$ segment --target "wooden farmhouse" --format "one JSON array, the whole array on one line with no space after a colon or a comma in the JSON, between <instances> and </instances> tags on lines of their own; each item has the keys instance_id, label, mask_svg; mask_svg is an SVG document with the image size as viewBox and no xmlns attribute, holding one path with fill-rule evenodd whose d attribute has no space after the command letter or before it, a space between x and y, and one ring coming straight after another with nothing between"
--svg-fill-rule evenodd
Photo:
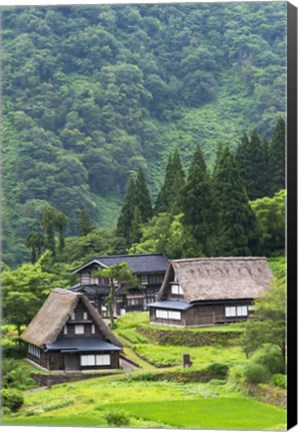
<instances>
[{"instance_id":1,"label":"wooden farmhouse","mask_svg":"<svg viewBox=\"0 0 298 432\"><path fill-rule=\"evenodd\" d=\"M249 314L253 312L253 301L265 294L269 287L273 277L266 258L250 257L229 257L225 258L202 258L170 260L165 277L157 297L157 301L149 305L150 313L150 322L154 324L189 327L223 324L246 320Z\"/></svg>"},{"instance_id":2,"label":"wooden farmhouse","mask_svg":"<svg viewBox=\"0 0 298 432\"><path fill-rule=\"evenodd\" d=\"M128 255L106 256L97 257L74 270L73 274L79 275L80 279L79 283L70 289L74 292L84 293L103 318L108 316L106 299L110 292L109 281L105 278L101 278L96 275L97 271L123 262L127 262L128 266L137 277L139 284L137 288L124 287L117 292L117 298L114 312L115 316L119 316L131 311L143 311L148 309L148 304L155 301L162 282L164 278L168 263L168 258L161 254L142 254L138 255Z\"/></svg>"},{"instance_id":3,"label":"wooden farmhouse","mask_svg":"<svg viewBox=\"0 0 298 432\"><path fill-rule=\"evenodd\" d=\"M21 338L28 343L28 349L27 358L48 370L69 371L77 371L119 368L119 356L122 349L122 344L105 324L100 316L86 297L80 293L75 293L64 289L56 288L50 294L36 315L22 334Z\"/></svg>"}]
</instances>

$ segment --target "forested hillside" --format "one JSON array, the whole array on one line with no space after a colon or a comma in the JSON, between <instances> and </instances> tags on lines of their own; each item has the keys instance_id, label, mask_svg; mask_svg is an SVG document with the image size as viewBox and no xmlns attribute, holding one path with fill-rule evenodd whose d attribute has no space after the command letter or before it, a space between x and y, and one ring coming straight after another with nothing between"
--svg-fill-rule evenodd
<instances>
[{"instance_id":1,"label":"forested hillside","mask_svg":"<svg viewBox=\"0 0 298 432\"><path fill-rule=\"evenodd\" d=\"M269 3L144 5L49 7L11 7L2 9L3 47L3 205L4 257L6 262L15 265L29 259L29 249L24 246L28 233L39 230L41 219L49 203L68 217L67 235L78 236L82 209L88 214L94 227L116 227L129 176L144 169L152 200L156 198L163 181L169 154L178 148L184 169L188 169L198 143L208 167L213 167L218 145L227 145L234 154L245 132L250 136L255 128L261 137L271 139L278 119L285 111L286 49L286 2Z\"/></svg>"}]
</instances>

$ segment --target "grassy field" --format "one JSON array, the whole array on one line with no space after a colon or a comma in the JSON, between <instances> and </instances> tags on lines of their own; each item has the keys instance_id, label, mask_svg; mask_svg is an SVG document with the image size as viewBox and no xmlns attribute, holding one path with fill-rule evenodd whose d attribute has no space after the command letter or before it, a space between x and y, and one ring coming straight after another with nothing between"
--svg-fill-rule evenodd
<instances>
[{"instance_id":1,"label":"grassy field","mask_svg":"<svg viewBox=\"0 0 298 432\"><path fill-rule=\"evenodd\" d=\"M273 407L244 397L233 388L230 384L222 385L192 383L184 384L165 382L133 382L126 379L95 379L54 386L49 390L29 391L25 392L25 403L23 407L15 417L5 418L4 424L11 425L95 426L107 426L105 415L112 411L126 413L129 418L129 425L135 427L182 427L205 428L264 429L276 430L285 427L285 410Z\"/></svg>"},{"instance_id":2,"label":"grassy field","mask_svg":"<svg viewBox=\"0 0 298 432\"><path fill-rule=\"evenodd\" d=\"M143 344L135 344L133 347L137 354L151 362L158 367L167 366L175 366L182 365L183 354L188 353L194 366L203 366L215 362L222 362L227 363L245 360L245 356L244 354L239 346L233 347L209 346L196 347L170 346L159 346L152 344L145 343Z\"/></svg>"},{"instance_id":3,"label":"grassy field","mask_svg":"<svg viewBox=\"0 0 298 432\"><path fill-rule=\"evenodd\" d=\"M128 426L139 428L184 428L257 430L278 430L285 429L286 419L286 410L262 403L247 397L233 384L224 380L214 379L207 383L172 380L166 373L204 369L215 362L229 364L243 361L245 358L240 346L227 347L219 345L192 347L159 345L138 332L137 327L141 325L148 325L148 313L129 313L117 320L118 327L115 331L125 344L124 353L140 365L139 369L131 371L131 377L123 373L113 376L101 377L53 386L49 389L30 389L24 392L25 401L23 406L17 413L4 416L3 422L7 425L24 425L102 427L118 425L107 421L111 413L126 417ZM241 330L241 324L223 327L212 327L188 330L201 332L215 331L224 332ZM189 353L194 366L187 370L182 368L182 357L184 353ZM148 380L148 375L161 374L160 381ZM139 357L140 356L158 365L158 369ZM28 371L33 368L27 365Z\"/></svg>"},{"instance_id":4,"label":"grassy field","mask_svg":"<svg viewBox=\"0 0 298 432\"><path fill-rule=\"evenodd\" d=\"M148 312L134 312L125 315L117 320L117 328L116 333L120 336L124 343L130 347L139 358L144 359L158 367L178 366L182 364L182 358L184 353L189 353L194 366L204 366L212 362L223 362L227 363L245 360L244 354L239 346L235 346L225 347L220 345L204 346L197 347L162 345L155 344L137 330L138 325L145 325L150 327L148 323ZM216 332L225 333L233 331L239 332L243 331L243 325L241 324L232 324L228 326L214 326L191 329L187 329L187 331L198 333ZM172 327L159 326L166 331L173 330L180 332L185 330ZM138 358L134 356L134 360L138 362ZM150 326L156 329L156 326Z\"/></svg>"}]
</instances>

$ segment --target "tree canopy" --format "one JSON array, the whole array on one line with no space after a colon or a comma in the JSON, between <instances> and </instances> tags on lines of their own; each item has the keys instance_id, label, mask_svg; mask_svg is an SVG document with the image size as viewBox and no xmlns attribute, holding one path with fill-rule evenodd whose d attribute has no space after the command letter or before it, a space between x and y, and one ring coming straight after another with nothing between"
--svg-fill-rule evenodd
<instances>
[{"instance_id":1,"label":"tree canopy","mask_svg":"<svg viewBox=\"0 0 298 432\"><path fill-rule=\"evenodd\" d=\"M177 147L183 168L187 171L198 142L210 171L215 159L215 150L219 141L235 150L241 136L256 129L259 137L272 141L271 164L274 174L271 195L284 187L283 176L284 135L281 123L272 138L277 118L284 115L286 69L284 64L287 8L282 2L264 4L199 3L195 4L90 5L58 7L8 7L3 9L3 165L3 225L5 236L3 243L6 263L17 265L30 258L25 243L29 233L38 231L40 216L49 205L66 215L68 221L59 246L63 249L63 235L76 236L79 232L81 211L86 211L94 228L114 228L122 206L128 179L136 176L140 168L145 173L151 199L155 199L163 183L167 158ZM261 197L249 195L250 200Z\"/></svg>"}]
</instances>

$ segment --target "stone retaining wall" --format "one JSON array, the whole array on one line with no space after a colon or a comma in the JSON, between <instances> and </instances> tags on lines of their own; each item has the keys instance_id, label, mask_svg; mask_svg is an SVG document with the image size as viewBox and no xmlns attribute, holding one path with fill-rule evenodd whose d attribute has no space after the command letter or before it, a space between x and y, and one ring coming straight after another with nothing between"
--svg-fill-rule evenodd
<instances>
[{"instance_id":1,"label":"stone retaining wall","mask_svg":"<svg viewBox=\"0 0 298 432\"><path fill-rule=\"evenodd\" d=\"M236 331L219 332L210 330L205 332L193 332L189 330L179 330L154 328L143 325L138 325L137 331L151 340L154 341L160 345L174 345L178 346L182 345L187 346L208 346L215 345L230 346L239 344L242 332Z\"/></svg>"},{"instance_id":2,"label":"stone retaining wall","mask_svg":"<svg viewBox=\"0 0 298 432\"><path fill-rule=\"evenodd\" d=\"M275 405L279 407L286 408L287 406L287 393L286 389L278 388L280 387L275 387L264 384L259 384L257 385L251 385L247 387L247 391L248 395L254 397L262 402Z\"/></svg>"},{"instance_id":3,"label":"stone retaining wall","mask_svg":"<svg viewBox=\"0 0 298 432\"><path fill-rule=\"evenodd\" d=\"M90 373L72 373L68 374L62 373L59 375L41 374L35 373L31 373L30 376L34 379L38 386L43 387L45 386L49 387L52 385L59 384L67 382L71 382L80 380L84 379L97 378L104 376L111 375L115 375L111 373L94 374Z\"/></svg>"}]
</instances>

